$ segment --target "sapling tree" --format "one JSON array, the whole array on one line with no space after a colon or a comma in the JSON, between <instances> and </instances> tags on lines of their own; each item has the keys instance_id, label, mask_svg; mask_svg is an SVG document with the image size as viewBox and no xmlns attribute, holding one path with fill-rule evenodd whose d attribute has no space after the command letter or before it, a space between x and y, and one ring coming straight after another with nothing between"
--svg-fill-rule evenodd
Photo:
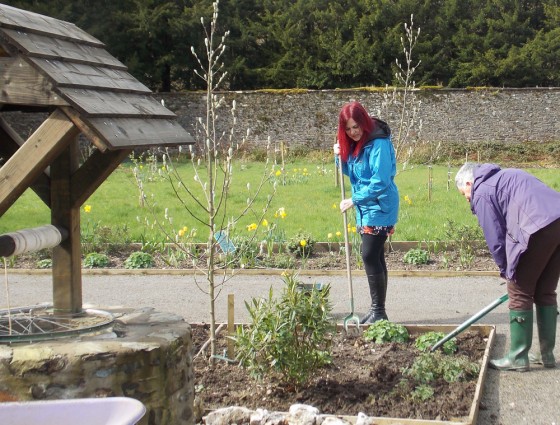
<instances>
[{"instance_id":1,"label":"sapling tree","mask_svg":"<svg viewBox=\"0 0 560 425\"><path fill-rule=\"evenodd\" d=\"M227 74L223 69L222 57L226 49L227 31L220 37L217 32L218 8L218 0L213 5L213 15L208 29L205 25L204 18L200 18L205 34L205 50L203 55L199 55L192 46L191 50L200 68L194 72L206 83L206 113L204 117L199 117L194 128L195 147L189 145L189 155L194 175L194 183L184 177L173 156L168 152L163 155L163 175L170 183L174 196L187 214L198 226L208 232L205 247L206 264L202 266L198 265L196 256L189 247L182 243L181 229L177 228L166 209L162 219L156 207L155 196L147 197L138 167L135 173L144 203L152 212L156 225L165 233L166 237L188 256L193 256L193 265L205 276L206 288L197 280L198 287L209 295L210 335L210 344L212 357L216 354L215 339L216 317L215 302L224 283L234 275L230 265L236 263L236 257L241 254L232 245L223 249L224 241L228 241L239 219L248 214L256 215L256 222L261 224L275 192L275 185L265 185L273 175L266 160L260 180L254 185L247 183L247 201L241 211L229 211L228 202L233 175L233 162L235 156L243 146L246 139L235 140L234 132L236 123L236 104L234 100L230 107L231 121L229 132L219 131L220 112L225 111L228 107L223 97L217 94L217 90L225 80ZM265 188L271 188L270 193L265 194Z\"/></svg>"},{"instance_id":2,"label":"sapling tree","mask_svg":"<svg viewBox=\"0 0 560 425\"><path fill-rule=\"evenodd\" d=\"M413 15L411 15L410 24L404 22L405 37L400 39L405 59L404 63L400 62L398 57L395 61L395 78L396 84L391 88L387 85L384 94L384 99L379 112L379 116L388 116L390 110L397 112L397 124L393 133L393 142L397 159L401 163L404 170L420 146L424 144L420 138L423 123L420 117L421 101L417 95L416 81L412 78L421 61L414 62L413 53L420 35L420 28L414 29ZM435 149L431 149L429 163L433 160L439 150L438 144Z\"/></svg>"}]
</instances>

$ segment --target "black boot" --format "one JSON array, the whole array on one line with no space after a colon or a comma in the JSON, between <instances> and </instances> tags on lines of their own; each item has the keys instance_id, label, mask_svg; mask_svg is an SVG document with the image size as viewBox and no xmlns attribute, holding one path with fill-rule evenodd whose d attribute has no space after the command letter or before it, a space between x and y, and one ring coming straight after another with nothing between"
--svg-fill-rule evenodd
<instances>
[{"instance_id":1,"label":"black boot","mask_svg":"<svg viewBox=\"0 0 560 425\"><path fill-rule=\"evenodd\" d=\"M385 310L385 303L387 287L387 278L385 272L373 275L368 275L368 281L372 303L369 310L365 316L361 319L360 324L370 324L382 320L388 320Z\"/></svg>"}]
</instances>

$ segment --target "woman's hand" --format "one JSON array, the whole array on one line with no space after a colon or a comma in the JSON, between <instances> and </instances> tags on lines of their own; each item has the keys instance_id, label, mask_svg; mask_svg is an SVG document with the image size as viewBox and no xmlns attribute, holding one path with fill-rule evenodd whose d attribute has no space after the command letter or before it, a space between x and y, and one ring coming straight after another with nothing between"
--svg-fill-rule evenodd
<instances>
[{"instance_id":1,"label":"woman's hand","mask_svg":"<svg viewBox=\"0 0 560 425\"><path fill-rule=\"evenodd\" d=\"M351 198L347 198L349 199L345 199L340 202L340 208L341 212L344 212L354 206L353 202Z\"/></svg>"},{"instance_id":2,"label":"woman's hand","mask_svg":"<svg viewBox=\"0 0 560 425\"><path fill-rule=\"evenodd\" d=\"M340 147L339 143L337 143L333 145L333 151L335 155L339 155L340 153Z\"/></svg>"}]
</instances>

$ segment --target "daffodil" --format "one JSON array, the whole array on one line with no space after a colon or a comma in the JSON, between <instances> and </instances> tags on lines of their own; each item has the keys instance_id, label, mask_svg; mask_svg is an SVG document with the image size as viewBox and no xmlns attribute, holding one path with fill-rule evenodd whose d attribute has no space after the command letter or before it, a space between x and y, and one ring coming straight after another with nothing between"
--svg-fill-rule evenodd
<instances>
[{"instance_id":1,"label":"daffodil","mask_svg":"<svg viewBox=\"0 0 560 425\"><path fill-rule=\"evenodd\" d=\"M92 208L91 205L85 205L84 208L84 212L86 213L90 213Z\"/></svg>"},{"instance_id":2,"label":"daffodil","mask_svg":"<svg viewBox=\"0 0 560 425\"><path fill-rule=\"evenodd\" d=\"M307 245L307 241L303 239L303 240L300 241L300 246L305 247Z\"/></svg>"},{"instance_id":3,"label":"daffodil","mask_svg":"<svg viewBox=\"0 0 560 425\"><path fill-rule=\"evenodd\" d=\"M328 233L327 237L328 239L332 239L333 235L332 233Z\"/></svg>"},{"instance_id":4,"label":"daffodil","mask_svg":"<svg viewBox=\"0 0 560 425\"><path fill-rule=\"evenodd\" d=\"M265 219L263 219L261 224L263 225L261 226L268 227L269 224L267 220Z\"/></svg>"},{"instance_id":5,"label":"daffodil","mask_svg":"<svg viewBox=\"0 0 560 425\"><path fill-rule=\"evenodd\" d=\"M282 174L281 170L277 170L275 174L277 177L281 175Z\"/></svg>"},{"instance_id":6,"label":"daffodil","mask_svg":"<svg viewBox=\"0 0 560 425\"><path fill-rule=\"evenodd\" d=\"M257 228L258 227L256 223L251 223L251 224L247 226L247 230L250 231L255 231Z\"/></svg>"},{"instance_id":7,"label":"daffodil","mask_svg":"<svg viewBox=\"0 0 560 425\"><path fill-rule=\"evenodd\" d=\"M343 234L339 231L337 231L336 234L337 237L339 237Z\"/></svg>"}]
</instances>

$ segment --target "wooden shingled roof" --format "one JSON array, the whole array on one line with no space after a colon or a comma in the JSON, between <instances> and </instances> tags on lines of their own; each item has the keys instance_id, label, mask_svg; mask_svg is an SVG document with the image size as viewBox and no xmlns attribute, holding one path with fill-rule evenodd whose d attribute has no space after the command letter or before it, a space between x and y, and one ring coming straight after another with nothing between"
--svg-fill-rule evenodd
<instances>
[{"instance_id":1,"label":"wooden shingled roof","mask_svg":"<svg viewBox=\"0 0 560 425\"><path fill-rule=\"evenodd\" d=\"M150 90L128 73L126 67L105 50L103 43L70 23L0 4L0 159L0 218L27 189L31 188L51 210L51 224L62 230L67 237L52 250L53 300L55 310L72 314L82 312L80 207L135 148L191 144L195 141L178 123L174 114L152 97ZM44 112L47 118L25 141L6 118L9 111ZM78 138L81 134L98 149L92 149L86 159L80 157Z\"/></svg>"},{"instance_id":2,"label":"wooden shingled roof","mask_svg":"<svg viewBox=\"0 0 560 425\"><path fill-rule=\"evenodd\" d=\"M108 53L101 42L71 23L0 4L0 110L51 110L59 106L79 127L83 134L102 151L194 143L193 138L178 124L175 114L153 98L150 90L126 71L127 67Z\"/></svg>"}]
</instances>

